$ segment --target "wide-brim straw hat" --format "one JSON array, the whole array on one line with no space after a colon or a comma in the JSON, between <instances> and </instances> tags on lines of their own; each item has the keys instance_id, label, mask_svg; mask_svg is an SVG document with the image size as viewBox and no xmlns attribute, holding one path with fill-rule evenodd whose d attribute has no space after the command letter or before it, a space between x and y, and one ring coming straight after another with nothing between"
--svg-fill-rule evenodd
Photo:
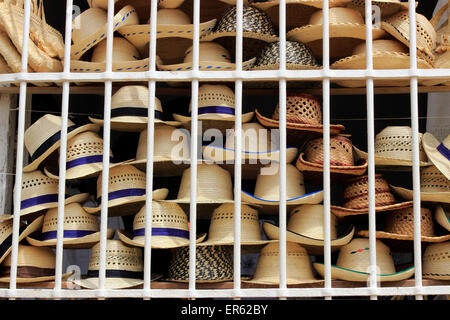
<instances>
[{"instance_id":1,"label":"wide-brim straw hat","mask_svg":"<svg viewBox=\"0 0 450 320\"><path fill-rule=\"evenodd\" d=\"M423 257L423 263L422 261L423 271L423 278L429 279L442 280L450 280L450 275L449 271L450 267L450 262L448 257L448 253L450 248L450 242L447 242L431 244L426 247Z\"/></svg>"},{"instance_id":2,"label":"wide-brim straw hat","mask_svg":"<svg viewBox=\"0 0 450 320\"><path fill-rule=\"evenodd\" d=\"M430 133L426 132L423 136L422 143L423 147L428 158L439 170L446 178L450 180L450 134L441 142L437 139Z\"/></svg>"},{"instance_id":3,"label":"wide-brim straw hat","mask_svg":"<svg viewBox=\"0 0 450 320\"><path fill-rule=\"evenodd\" d=\"M45 160L55 151L59 149L60 144L62 121L61 117L50 114L46 114L33 123L25 132L24 137L24 144L31 157L31 162L23 168L23 172L28 172L35 171L41 164ZM81 132L90 131L99 132L100 127L94 124L87 124L79 126L76 125L68 118L67 135L67 139L70 139Z\"/></svg>"},{"instance_id":4,"label":"wide-brim straw hat","mask_svg":"<svg viewBox=\"0 0 450 320\"><path fill-rule=\"evenodd\" d=\"M396 13L401 10L408 10L409 6L408 2L400 2L400 0L372 0L372 6L378 6L381 11L381 16L384 17L390 16ZM350 0L352 1L346 6L358 10L365 17L365 0ZM416 6L418 4L416 1Z\"/></svg>"},{"instance_id":5,"label":"wide-brim straw hat","mask_svg":"<svg viewBox=\"0 0 450 320\"><path fill-rule=\"evenodd\" d=\"M447 205L438 204L435 209L434 217L436 222L441 226L447 230L450 231L450 215L449 206Z\"/></svg>"}]
</instances>

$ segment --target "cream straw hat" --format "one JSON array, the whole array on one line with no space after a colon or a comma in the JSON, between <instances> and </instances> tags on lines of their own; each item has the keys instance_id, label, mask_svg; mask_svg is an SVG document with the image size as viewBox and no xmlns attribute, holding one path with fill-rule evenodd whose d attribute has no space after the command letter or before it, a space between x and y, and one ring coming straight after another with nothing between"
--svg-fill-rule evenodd
<instances>
[{"instance_id":1,"label":"cream straw hat","mask_svg":"<svg viewBox=\"0 0 450 320\"><path fill-rule=\"evenodd\" d=\"M423 257L423 278L429 279L444 280L450 280L450 259L449 255L450 247L450 243L448 240L447 242L431 244L426 247Z\"/></svg>"},{"instance_id":2,"label":"cream straw hat","mask_svg":"<svg viewBox=\"0 0 450 320\"><path fill-rule=\"evenodd\" d=\"M408 1L404 2L399 2L402 0L372 0L372 6L377 6L380 8L382 17L387 17L392 15L396 13L401 10L408 10L409 6ZM365 0L350 0L352 1L346 6L358 10L365 17ZM416 4L417 7L417 1Z\"/></svg>"},{"instance_id":3,"label":"cream straw hat","mask_svg":"<svg viewBox=\"0 0 450 320\"><path fill-rule=\"evenodd\" d=\"M427 132L423 135L423 139L422 143L426 154L431 162L439 169L446 178L450 180L450 134L441 142L436 139L432 134Z\"/></svg>"},{"instance_id":4,"label":"cream straw hat","mask_svg":"<svg viewBox=\"0 0 450 320\"><path fill-rule=\"evenodd\" d=\"M434 216L434 218L438 224L444 228L448 231L450 231L450 209L449 205L442 204L438 204L435 209Z\"/></svg>"},{"instance_id":5,"label":"cream straw hat","mask_svg":"<svg viewBox=\"0 0 450 320\"><path fill-rule=\"evenodd\" d=\"M351 242L340 249L336 264L331 266L331 275L332 279L360 282L365 282L369 280L370 276L370 258L369 239L359 238L354 238ZM385 282L388 281L398 281L407 279L414 275L415 268L411 267L401 271L396 271L396 269L389 247L379 240L376 240L376 247L377 281ZM314 269L324 278L324 264L320 263L313 263Z\"/></svg>"}]
</instances>

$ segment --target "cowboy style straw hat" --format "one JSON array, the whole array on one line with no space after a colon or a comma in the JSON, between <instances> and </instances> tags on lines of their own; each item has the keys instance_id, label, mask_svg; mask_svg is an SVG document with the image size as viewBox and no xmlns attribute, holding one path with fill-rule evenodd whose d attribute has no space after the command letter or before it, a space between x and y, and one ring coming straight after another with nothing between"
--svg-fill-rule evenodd
<instances>
[{"instance_id":1,"label":"cowboy style straw hat","mask_svg":"<svg viewBox=\"0 0 450 320\"><path fill-rule=\"evenodd\" d=\"M450 133L441 143L430 133L426 132L423 136L422 142L425 152L429 159L442 173L446 178L450 180Z\"/></svg>"},{"instance_id":2,"label":"cowboy style straw hat","mask_svg":"<svg viewBox=\"0 0 450 320\"><path fill-rule=\"evenodd\" d=\"M351 242L340 249L336 264L331 266L331 275L332 279L360 282L364 282L370 279L370 258L369 239L361 238L354 238ZM379 240L376 240L376 245L377 281L385 282L388 281L398 281L407 279L414 275L415 268L411 267L401 271L396 271L396 269L389 247ZM324 275L324 264L315 262L313 265L316 271L323 277Z\"/></svg>"},{"instance_id":3,"label":"cowboy style straw hat","mask_svg":"<svg viewBox=\"0 0 450 320\"><path fill-rule=\"evenodd\" d=\"M133 132L140 132L145 129L147 129L148 124L149 94L148 87L141 85L127 85L120 88L111 98L111 129L116 131ZM156 125L163 124L174 126L179 126L181 122L175 121L169 121L165 119L161 102L159 98L155 97L154 107L155 111L154 118L154 122ZM89 117L90 121L100 126L103 126L105 120L92 117Z\"/></svg>"},{"instance_id":4,"label":"cowboy style straw hat","mask_svg":"<svg viewBox=\"0 0 450 320\"><path fill-rule=\"evenodd\" d=\"M447 205L438 204L435 209L434 216L436 222L448 231L450 231L450 216L448 212L449 212L449 206Z\"/></svg>"},{"instance_id":5,"label":"cowboy style straw hat","mask_svg":"<svg viewBox=\"0 0 450 320\"><path fill-rule=\"evenodd\" d=\"M286 284L291 285L322 282L314 277L309 257L307 251L300 244L288 241L286 243ZM260 254L259 254L255 272L251 280L243 280L243 283L251 284L272 285L278 285L280 277L279 263L280 259L279 254L279 249L280 243L277 241L268 244L262 248Z\"/></svg>"},{"instance_id":6,"label":"cowboy style straw hat","mask_svg":"<svg viewBox=\"0 0 450 320\"><path fill-rule=\"evenodd\" d=\"M98 220L98 218L86 212L79 203L72 203L64 206L64 219L63 244L64 248L77 249L85 249L90 248L98 242L100 241L100 230ZM57 242L57 234L58 208L53 208L48 210L43 216L42 228L40 234L32 234L26 238L30 245L40 247L55 247ZM114 236L114 229L107 229L107 238L109 239Z\"/></svg>"},{"instance_id":7,"label":"cowboy style straw hat","mask_svg":"<svg viewBox=\"0 0 450 320\"><path fill-rule=\"evenodd\" d=\"M450 243L448 240L447 242L437 243L431 244L426 247L423 257L423 278L429 279L444 280L450 280L450 262L449 258L448 253L450 249Z\"/></svg>"},{"instance_id":8,"label":"cowboy style straw hat","mask_svg":"<svg viewBox=\"0 0 450 320\"><path fill-rule=\"evenodd\" d=\"M152 221L151 240L151 248L160 249L179 248L177 247L189 246L189 226L188 217L181 207L176 203L153 201L151 217ZM119 239L127 245L141 247L145 247L145 218L146 206L144 205L134 218L133 223L133 232L130 234L124 230L118 230ZM202 234L197 237L197 243L202 242L205 238L207 234Z\"/></svg>"},{"instance_id":9,"label":"cowboy style straw hat","mask_svg":"<svg viewBox=\"0 0 450 320\"><path fill-rule=\"evenodd\" d=\"M401 10L408 10L409 6L407 1L402 3L401 0L372 0L372 6L377 6L380 8L382 17L387 17L392 15L396 13ZM351 0L351 2L347 4L347 7L352 8L358 10L365 17L365 0ZM416 5L417 7L417 2Z\"/></svg>"},{"instance_id":10,"label":"cowboy style straw hat","mask_svg":"<svg viewBox=\"0 0 450 320\"><path fill-rule=\"evenodd\" d=\"M376 239L402 240L414 241L414 216L413 207L396 210L386 214L383 231L376 231ZM421 209L421 242L441 242L450 240L450 234L439 236L435 234L433 215L430 209L423 207ZM364 237L369 237L369 230L361 230L357 234Z\"/></svg>"},{"instance_id":11,"label":"cowboy style straw hat","mask_svg":"<svg viewBox=\"0 0 450 320\"><path fill-rule=\"evenodd\" d=\"M28 172L35 171L41 164L45 160L55 151L59 149L60 143L62 120L60 116L50 114L46 114L40 118L24 131L24 144L31 157L31 162L23 168L23 172ZM78 126L77 127L69 118L67 121L67 138L68 140L80 133L87 131L91 131L98 132L100 128L94 124L89 124Z\"/></svg>"},{"instance_id":12,"label":"cowboy style straw hat","mask_svg":"<svg viewBox=\"0 0 450 320\"><path fill-rule=\"evenodd\" d=\"M342 58L351 55L351 49L357 44L364 42L366 33L366 28L364 19L357 10L349 8L337 7L329 8L330 58ZM305 26L291 30L287 34L287 40L296 41L304 43L309 46L316 57L322 57L322 28L323 14L322 10L318 10L310 16L309 24ZM374 27L372 30L372 36L374 40L381 38L385 35L385 31Z\"/></svg>"},{"instance_id":13,"label":"cowboy style straw hat","mask_svg":"<svg viewBox=\"0 0 450 320\"><path fill-rule=\"evenodd\" d=\"M129 164L124 164L110 168L109 172L108 195L108 216L123 216L137 213L146 200L146 174ZM83 207L89 213L99 215L101 211L102 179L102 172L97 179L97 190L96 207L88 207L86 202ZM166 198L168 194L168 189L164 188L153 190L152 195L152 200L162 200Z\"/></svg>"},{"instance_id":14,"label":"cowboy style straw hat","mask_svg":"<svg viewBox=\"0 0 450 320\"><path fill-rule=\"evenodd\" d=\"M17 283L35 283L47 281L51 281L55 279L55 270L56 256L54 252L51 248L41 247L37 247L20 244L18 246L17 269L17 277L16 279ZM11 255L10 253L0 265L0 283L9 283L10 279ZM67 279L72 273L66 273L61 276L63 280Z\"/></svg>"},{"instance_id":15,"label":"cowboy style straw hat","mask_svg":"<svg viewBox=\"0 0 450 320\"><path fill-rule=\"evenodd\" d=\"M421 201L436 202L450 203L450 181L434 166L429 166L421 169L420 176L420 197ZM401 187L391 186L392 190L400 197L407 200L413 200L413 190L408 189Z\"/></svg>"},{"instance_id":16,"label":"cowboy style straw hat","mask_svg":"<svg viewBox=\"0 0 450 320\"><path fill-rule=\"evenodd\" d=\"M233 280L233 263L231 249L226 246L196 246L196 283L210 283L230 281ZM164 280L176 282L189 282L189 247L182 247L174 250L169 262L168 277Z\"/></svg>"},{"instance_id":17,"label":"cowboy style straw hat","mask_svg":"<svg viewBox=\"0 0 450 320\"><path fill-rule=\"evenodd\" d=\"M280 202L279 197L279 163L273 162L268 166L262 167L259 174L256 179L256 183L253 195L245 191L241 190L241 197L242 201L248 204L262 206L258 209L261 213L270 214L276 214L278 211ZM288 210L294 206L301 204L317 204L323 201L323 190L317 191L307 194L306 195L303 175L296 167L290 164L286 164L286 205Z\"/></svg>"},{"instance_id":18,"label":"cowboy style straw hat","mask_svg":"<svg viewBox=\"0 0 450 320\"><path fill-rule=\"evenodd\" d=\"M105 289L120 289L136 287L143 284L143 274L144 266L141 248L131 247L127 246L119 240L107 240L106 245L106 263L105 270L106 274L105 281ZM93 289L98 289L99 285L100 253L100 242L92 248L90 260L87 274L85 278L81 279L72 280L72 282L84 288ZM160 278L161 275L151 274L152 281Z\"/></svg>"},{"instance_id":19,"label":"cowboy style straw hat","mask_svg":"<svg viewBox=\"0 0 450 320\"><path fill-rule=\"evenodd\" d=\"M362 157L356 152L350 139L344 136L336 135L330 136L330 163L331 181L338 181L350 176L357 176L362 175L366 172L368 165L367 159ZM296 165L297 169L302 172L306 180L322 181L323 169L323 137L317 137L306 142L303 152L301 152L297 160Z\"/></svg>"},{"instance_id":20,"label":"cowboy style straw hat","mask_svg":"<svg viewBox=\"0 0 450 320\"><path fill-rule=\"evenodd\" d=\"M189 153L190 147L190 139L187 132L167 125L159 125L154 130L153 166L153 172L154 176L166 177L182 175L183 171L190 166L191 161ZM129 163L133 165L142 171L146 171L147 163L147 131L146 129L140 132L135 160Z\"/></svg>"},{"instance_id":21,"label":"cowboy style straw hat","mask_svg":"<svg viewBox=\"0 0 450 320\"><path fill-rule=\"evenodd\" d=\"M338 218L342 217L355 215L366 214L369 212L368 183L368 175L357 177L350 179L345 182L343 193L343 206L332 205L331 210ZM375 174L375 211L378 212L390 211L398 209L411 207L414 201L398 202L392 193L391 193L389 185L382 174Z\"/></svg>"},{"instance_id":22,"label":"cowboy style straw hat","mask_svg":"<svg viewBox=\"0 0 450 320\"><path fill-rule=\"evenodd\" d=\"M290 213L286 233L286 240L292 242L298 243L307 250L310 255L323 255L324 251L324 209L323 205L317 204L306 204L295 207ZM338 235L338 220L335 215L330 214L331 224L330 232L331 242L331 253L337 250L342 246L350 242L353 237L355 230L354 226L350 226L343 234ZM269 239L279 240L279 227L269 222L263 222L263 229Z\"/></svg>"}]
</instances>

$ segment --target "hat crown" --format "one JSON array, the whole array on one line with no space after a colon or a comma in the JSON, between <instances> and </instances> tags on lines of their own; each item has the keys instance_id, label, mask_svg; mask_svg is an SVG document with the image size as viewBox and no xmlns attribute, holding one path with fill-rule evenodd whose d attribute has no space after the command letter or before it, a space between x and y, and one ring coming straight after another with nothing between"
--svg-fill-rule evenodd
<instances>
[{"instance_id":1,"label":"hat crown","mask_svg":"<svg viewBox=\"0 0 450 320\"><path fill-rule=\"evenodd\" d=\"M183 4L184 0L158 0L158 6L162 8L177 8Z\"/></svg>"},{"instance_id":2,"label":"hat crown","mask_svg":"<svg viewBox=\"0 0 450 320\"><path fill-rule=\"evenodd\" d=\"M158 25L187 25L191 24L191 20L190 18L186 13L179 9L168 9L163 8L158 10L157 15L157 21ZM150 19L149 22L150 24Z\"/></svg>"},{"instance_id":3,"label":"hat crown","mask_svg":"<svg viewBox=\"0 0 450 320\"><path fill-rule=\"evenodd\" d=\"M388 39L377 39L372 42L372 51L375 52L379 51L382 52L395 52L400 53L409 54L409 49L402 43L400 41ZM353 55L367 54L366 53L366 42L359 44L353 49Z\"/></svg>"},{"instance_id":4,"label":"hat crown","mask_svg":"<svg viewBox=\"0 0 450 320\"><path fill-rule=\"evenodd\" d=\"M103 155L103 140L97 133L90 131L86 131L76 135L67 142L67 161L95 155ZM110 150L110 156L112 156L112 152Z\"/></svg>"},{"instance_id":5,"label":"hat crown","mask_svg":"<svg viewBox=\"0 0 450 320\"><path fill-rule=\"evenodd\" d=\"M448 276L450 268L450 241L429 244L426 248L423 255L423 276Z\"/></svg>"},{"instance_id":6,"label":"hat crown","mask_svg":"<svg viewBox=\"0 0 450 320\"><path fill-rule=\"evenodd\" d=\"M230 52L221 45L215 42L199 42L199 61L205 61L224 62L229 63L231 60ZM191 47L187 49L185 54L184 63L189 63L193 62L193 51Z\"/></svg>"},{"instance_id":7,"label":"hat crown","mask_svg":"<svg viewBox=\"0 0 450 320\"><path fill-rule=\"evenodd\" d=\"M107 12L100 8L89 8L84 11L74 18L74 23L75 24L81 27L77 28L73 28L72 35L72 39L74 43L78 43L89 37L106 24L107 24Z\"/></svg>"},{"instance_id":8,"label":"hat crown","mask_svg":"<svg viewBox=\"0 0 450 320\"><path fill-rule=\"evenodd\" d=\"M152 201L152 228L171 228L188 231L188 217L181 207L176 203ZM133 229L136 230L140 229L145 228L146 223L145 218L146 206L144 205L141 209L136 215L133 222Z\"/></svg>"},{"instance_id":9,"label":"hat crown","mask_svg":"<svg viewBox=\"0 0 450 320\"><path fill-rule=\"evenodd\" d=\"M344 197L344 207L354 209L363 209L368 208L368 175L362 176L347 180L344 190L343 199ZM375 206L382 206L394 204L396 201L394 195L391 193L390 188L387 182L382 174L375 174Z\"/></svg>"},{"instance_id":10,"label":"hat crown","mask_svg":"<svg viewBox=\"0 0 450 320\"><path fill-rule=\"evenodd\" d=\"M64 206L64 216L63 220L64 230L76 230L99 231L99 225L97 217L86 212L83 208L80 203L72 203ZM45 213L42 228L43 233L57 230L58 216L58 208L51 208Z\"/></svg>"},{"instance_id":11,"label":"hat crown","mask_svg":"<svg viewBox=\"0 0 450 320\"><path fill-rule=\"evenodd\" d=\"M5 220L0 222L0 243L2 243L10 236L11 236L13 229L13 219L8 219L10 220Z\"/></svg>"},{"instance_id":12,"label":"hat crown","mask_svg":"<svg viewBox=\"0 0 450 320\"><path fill-rule=\"evenodd\" d=\"M146 174L135 167L127 164L124 164L109 168L109 180L108 189L109 193L116 191L127 189L146 189ZM97 180L97 197L100 197L102 193L102 174L101 172Z\"/></svg>"},{"instance_id":13,"label":"hat crown","mask_svg":"<svg viewBox=\"0 0 450 320\"><path fill-rule=\"evenodd\" d=\"M364 25L365 24L364 19L359 11L351 8L339 7L333 7L329 9L329 23L331 24L348 23ZM316 10L310 17L309 24L314 25L319 25L323 24L323 10Z\"/></svg>"},{"instance_id":14,"label":"hat crown","mask_svg":"<svg viewBox=\"0 0 450 320\"><path fill-rule=\"evenodd\" d=\"M18 246L17 267L35 267L45 269L55 269L56 258L55 254L51 248L47 247L38 247L20 244ZM11 267L11 254L9 254L2 263L2 266L7 267Z\"/></svg>"},{"instance_id":15,"label":"hat crown","mask_svg":"<svg viewBox=\"0 0 450 320\"><path fill-rule=\"evenodd\" d=\"M390 233L406 235L410 236L414 236L414 215L413 208L411 207L409 208L405 208L390 212L388 214L386 217L385 226L385 231ZM433 237L434 233L433 218L431 210L422 207L420 211L421 213L421 236Z\"/></svg>"},{"instance_id":16,"label":"hat crown","mask_svg":"<svg viewBox=\"0 0 450 320\"><path fill-rule=\"evenodd\" d=\"M261 34L276 35L275 29L269 17L265 12L253 7L248 6L244 6L243 11L243 16L242 20L243 32L253 32ZM226 10L217 25L216 32L232 32L236 31L236 22L237 10L236 6L232 6Z\"/></svg>"},{"instance_id":17,"label":"hat crown","mask_svg":"<svg viewBox=\"0 0 450 320\"><path fill-rule=\"evenodd\" d=\"M421 182L421 192L450 192L450 180L445 177L439 169L436 166L432 165L427 167L421 168L420 180Z\"/></svg>"},{"instance_id":18,"label":"hat crown","mask_svg":"<svg viewBox=\"0 0 450 320\"><path fill-rule=\"evenodd\" d=\"M107 240L106 245L106 270L121 270L139 272L143 271L143 266L142 253L141 248L135 247L129 247L124 244L119 240ZM91 270L99 270L100 266L100 243L98 243L92 247L90 262L88 269Z\"/></svg>"},{"instance_id":19,"label":"hat crown","mask_svg":"<svg viewBox=\"0 0 450 320\"><path fill-rule=\"evenodd\" d=\"M233 91L229 87L225 85L215 84L204 84L199 87L198 98L198 108L214 106L222 106L229 107L235 109L235 95ZM192 109L192 101L189 107L189 111L193 110Z\"/></svg>"},{"instance_id":20,"label":"hat crown","mask_svg":"<svg viewBox=\"0 0 450 320\"><path fill-rule=\"evenodd\" d=\"M290 41L286 41L286 64L298 64L312 66L318 66L319 64L311 49L304 44L299 42ZM264 66L278 64L280 61L280 42L278 41L267 44L261 51L256 59L255 66Z\"/></svg>"},{"instance_id":21,"label":"hat crown","mask_svg":"<svg viewBox=\"0 0 450 320\"><path fill-rule=\"evenodd\" d=\"M246 123L242 124L241 145L243 151L256 152L265 152L279 149L279 142L278 137L273 136L270 131L265 128L258 123L253 122L251 123ZM234 130L228 132L228 135L226 136L225 147L229 149L234 149L235 145L234 136L235 138Z\"/></svg>"},{"instance_id":22,"label":"hat crown","mask_svg":"<svg viewBox=\"0 0 450 320\"><path fill-rule=\"evenodd\" d=\"M22 177L22 184L21 199L27 199L42 195L53 194L58 194L58 188L59 180L48 177L39 170L29 172L23 172Z\"/></svg>"},{"instance_id":23,"label":"hat crown","mask_svg":"<svg viewBox=\"0 0 450 320\"><path fill-rule=\"evenodd\" d=\"M353 147L352 143L348 138L341 136L330 136L330 164L338 166L354 166ZM305 158L306 160L314 163L323 164L323 137L319 137L308 141L305 147Z\"/></svg>"},{"instance_id":24,"label":"hat crown","mask_svg":"<svg viewBox=\"0 0 450 320\"><path fill-rule=\"evenodd\" d=\"M291 211L287 227L288 230L296 233L304 235L311 238L323 240L325 236L324 229L324 209L323 205L315 205L307 204L305 205L301 205L296 207ZM331 239L337 238L337 219L335 215L331 214L330 217L330 235Z\"/></svg>"},{"instance_id":25,"label":"hat crown","mask_svg":"<svg viewBox=\"0 0 450 320\"><path fill-rule=\"evenodd\" d=\"M289 93L286 99L286 121L292 123L296 123L318 125L322 124L322 119L321 104L318 98L314 96L307 94L303 94ZM279 121L279 104L277 104L276 108L273 114L272 119Z\"/></svg>"},{"instance_id":26,"label":"hat crown","mask_svg":"<svg viewBox=\"0 0 450 320\"><path fill-rule=\"evenodd\" d=\"M124 107L148 108L149 96L148 87L140 85L130 85L121 87L111 98L111 107L112 109ZM155 96L155 103L154 108L158 111L162 111L162 107L159 98Z\"/></svg>"},{"instance_id":27,"label":"hat crown","mask_svg":"<svg viewBox=\"0 0 450 320\"><path fill-rule=\"evenodd\" d=\"M113 45L112 60L114 62L140 60L140 55L138 51L129 41L124 38L114 37L113 41ZM107 41L102 41L95 47L92 54L91 61L99 63L106 62L106 53Z\"/></svg>"}]
</instances>

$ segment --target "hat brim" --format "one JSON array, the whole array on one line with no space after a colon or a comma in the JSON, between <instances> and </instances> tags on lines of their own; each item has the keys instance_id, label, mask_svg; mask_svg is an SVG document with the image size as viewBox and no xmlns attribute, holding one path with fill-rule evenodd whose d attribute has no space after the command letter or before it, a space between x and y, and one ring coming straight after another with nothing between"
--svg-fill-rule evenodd
<instances>
[{"instance_id":1,"label":"hat brim","mask_svg":"<svg viewBox=\"0 0 450 320\"><path fill-rule=\"evenodd\" d=\"M148 128L148 117L126 116L121 117L112 118L110 122L110 126L112 131L127 132L140 132ZM165 121L158 119L154 119L155 126L163 124L175 127L178 127L182 124L178 121ZM93 123L103 127L104 124L104 119L98 119L93 117L89 117L89 120Z\"/></svg>"},{"instance_id":2,"label":"hat brim","mask_svg":"<svg viewBox=\"0 0 450 320\"><path fill-rule=\"evenodd\" d=\"M440 144L440 142L431 134L427 132L423 134L422 143L424 150L427 155L428 159L432 162L445 177L450 180L450 160L446 158L443 154L440 153L437 149Z\"/></svg>"},{"instance_id":3,"label":"hat brim","mask_svg":"<svg viewBox=\"0 0 450 320\"><path fill-rule=\"evenodd\" d=\"M151 249L170 249L188 246L190 245L190 240L178 237L170 236L156 236L152 235L151 240ZM145 237L138 237L138 239L133 239L129 231L123 230L118 230L117 234L120 240L126 244L136 247L145 247ZM198 235L196 241L197 244L203 242L206 237L206 233Z\"/></svg>"},{"instance_id":4,"label":"hat brim","mask_svg":"<svg viewBox=\"0 0 450 320\"><path fill-rule=\"evenodd\" d=\"M436 222L447 230L450 231L450 216L447 212L443 205L441 205L439 204L436 209L435 214L435 218Z\"/></svg>"},{"instance_id":5,"label":"hat brim","mask_svg":"<svg viewBox=\"0 0 450 320\"><path fill-rule=\"evenodd\" d=\"M149 67L149 58L144 58L146 59L127 61L112 61L112 71L117 72L125 72L144 71L148 71ZM106 62L95 62L76 60L71 60L71 72L80 72L78 73L87 72L106 72Z\"/></svg>"},{"instance_id":6,"label":"hat brim","mask_svg":"<svg viewBox=\"0 0 450 320\"><path fill-rule=\"evenodd\" d=\"M341 280L359 282L364 282L368 281L370 277L370 273L353 270L331 265L331 275L332 279L336 279ZM377 275L377 280L382 282L393 281L399 281L407 279L413 276L415 271L415 267L411 267L404 270L391 274L381 274ZM313 266L318 273L323 277L325 275L323 263L313 263Z\"/></svg>"},{"instance_id":7,"label":"hat brim","mask_svg":"<svg viewBox=\"0 0 450 320\"><path fill-rule=\"evenodd\" d=\"M286 69L289 70L319 70L323 68L320 66L302 64L292 63L286 63ZM278 70L280 67L279 63L275 63L273 64L261 65L257 65L251 68L252 71L257 70Z\"/></svg>"},{"instance_id":8,"label":"hat brim","mask_svg":"<svg viewBox=\"0 0 450 320\"><path fill-rule=\"evenodd\" d=\"M185 169L189 168L191 163L190 159L171 159L168 157L159 156L155 156L153 160L153 172L154 176L162 177L166 177L181 176ZM128 163L134 166L140 170L145 172L147 168L147 159L141 159Z\"/></svg>"},{"instance_id":9,"label":"hat brim","mask_svg":"<svg viewBox=\"0 0 450 320\"><path fill-rule=\"evenodd\" d=\"M426 202L437 202L450 203L450 192L420 192L420 200ZM390 187L397 195L403 199L408 200L413 200L413 190L410 190L405 188L393 186L391 185Z\"/></svg>"},{"instance_id":10,"label":"hat brim","mask_svg":"<svg viewBox=\"0 0 450 320\"><path fill-rule=\"evenodd\" d=\"M200 115L197 122L201 122L201 130L204 132L210 129L217 129L221 132L225 134L227 129L232 129L235 124L235 117L224 118L220 118L213 115ZM177 114L173 114L173 118L178 121L182 123L181 126L186 129L191 130L191 117L186 116ZM254 116L254 112L249 112L241 115L242 123L247 123L251 121Z\"/></svg>"},{"instance_id":11,"label":"hat brim","mask_svg":"<svg viewBox=\"0 0 450 320\"><path fill-rule=\"evenodd\" d=\"M314 7L318 9L322 9L323 5L323 1L321 0L286 0L286 4L293 5L304 5ZM253 2L251 5L257 8L262 10L266 10L271 7L280 5L279 4L279 0L271 0L273 1L268 0L270 1L260 2ZM329 0L329 5L330 9L332 7L339 6L347 4L351 2L351 0Z\"/></svg>"},{"instance_id":12,"label":"hat brim","mask_svg":"<svg viewBox=\"0 0 450 320\"><path fill-rule=\"evenodd\" d=\"M261 40L268 43L279 41L279 37L276 35L266 34L255 32L247 31L243 31L243 38L250 38L252 39ZM231 37L235 38L237 33L235 29L234 31L220 31L212 32L204 36L199 40L204 41L212 41L220 38L227 37Z\"/></svg>"},{"instance_id":13,"label":"hat brim","mask_svg":"<svg viewBox=\"0 0 450 320\"><path fill-rule=\"evenodd\" d=\"M234 149L230 149L213 146L208 145L203 147L203 155L206 159L214 161L215 163L232 162L234 163L236 151ZM281 150L271 150L273 151L262 152L258 152L242 151L241 156L242 160L257 161L259 160L265 162L260 164L259 165L265 165L267 161L279 162L281 153ZM295 159L298 153L298 149L294 147L286 147L286 163L292 163ZM258 165L256 162L255 165Z\"/></svg>"},{"instance_id":14,"label":"hat brim","mask_svg":"<svg viewBox=\"0 0 450 320\"><path fill-rule=\"evenodd\" d=\"M350 216L360 215L369 213L369 209L368 208L360 209L352 209L334 205L331 205L330 209L332 213L336 215L339 218ZM402 202L389 205L375 207L375 212L382 212L396 210L404 208L408 208L413 206L413 201L405 201L407 202Z\"/></svg>"},{"instance_id":15,"label":"hat brim","mask_svg":"<svg viewBox=\"0 0 450 320\"><path fill-rule=\"evenodd\" d=\"M409 235L399 234L382 231L376 231L375 234L377 239L388 239L395 240L410 241L414 241L414 237L413 235ZM441 236L436 236L432 237L428 236L421 236L421 242L436 243L443 242L449 240L450 240L450 233L449 235ZM369 231L367 230L360 230L358 233L359 236L365 237L369 238Z\"/></svg>"},{"instance_id":16,"label":"hat brim","mask_svg":"<svg viewBox=\"0 0 450 320\"><path fill-rule=\"evenodd\" d=\"M266 277L262 278L255 278L248 280L242 280L242 283L248 284L267 285L279 285L280 281L279 277ZM321 283L325 280L317 279L302 279L302 280L294 278L287 277L286 282L287 285L295 285L308 284Z\"/></svg>"},{"instance_id":17,"label":"hat brim","mask_svg":"<svg viewBox=\"0 0 450 320\"><path fill-rule=\"evenodd\" d=\"M37 283L42 282L51 281L55 280L55 275L51 276L46 276L36 277L24 278L18 277L16 278L16 282L21 284L32 283ZM62 280L67 280L75 271L71 272L62 274ZM0 279L0 283L9 283L10 281L10 277L1 277Z\"/></svg>"},{"instance_id":18,"label":"hat brim","mask_svg":"<svg viewBox=\"0 0 450 320\"><path fill-rule=\"evenodd\" d=\"M144 283L144 279L137 279L117 278L113 278L105 277L104 289L120 289L131 288L135 287L140 286ZM86 279L72 280L73 283L87 289L99 289L99 278L84 278ZM161 274L151 273L151 281L154 281L160 279L162 275Z\"/></svg>"},{"instance_id":19,"label":"hat brim","mask_svg":"<svg viewBox=\"0 0 450 320\"><path fill-rule=\"evenodd\" d=\"M69 249L89 249L91 248L100 241L100 232L97 232L83 237L77 238L63 238L63 247ZM27 236L26 239L30 245L38 247L55 247L57 243L57 239L41 240L31 236ZM107 228L107 239L112 239L114 236L115 230L111 228Z\"/></svg>"},{"instance_id":20,"label":"hat brim","mask_svg":"<svg viewBox=\"0 0 450 320\"><path fill-rule=\"evenodd\" d=\"M199 66L199 71L216 71L231 70L235 70L235 64L230 62L210 61L200 61ZM191 62L178 64L167 65L159 64L157 61L157 66L158 70L163 71L181 71L192 70L193 65ZM242 63L242 69L247 70L251 69L254 64L257 58L255 57Z\"/></svg>"}]
</instances>

